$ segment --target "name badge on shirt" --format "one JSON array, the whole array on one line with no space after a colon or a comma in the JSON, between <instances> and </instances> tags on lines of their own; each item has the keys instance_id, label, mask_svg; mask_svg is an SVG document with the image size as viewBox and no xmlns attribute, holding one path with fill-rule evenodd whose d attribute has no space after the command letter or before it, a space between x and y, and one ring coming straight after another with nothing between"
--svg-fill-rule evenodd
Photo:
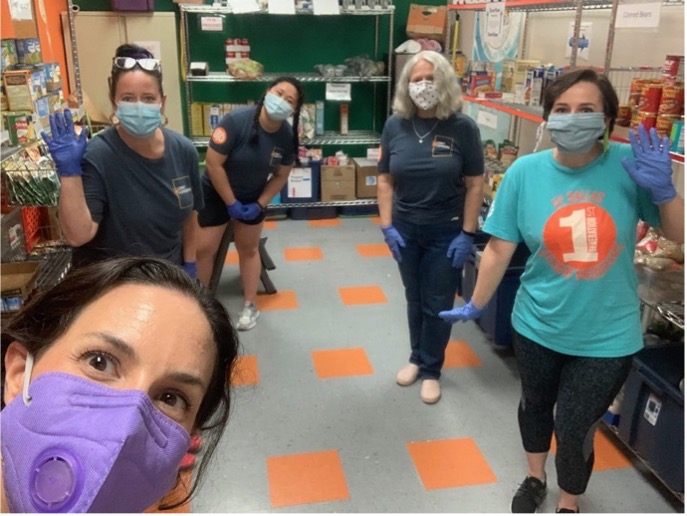
<instances>
[{"instance_id":1,"label":"name badge on shirt","mask_svg":"<svg viewBox=\"0 0 687 516\"><path fill-rule=\"evenodd\" d=\"M270 166L279 166L281 163L283 159L284 155L284 149L276 147L272 150L270 158Z\"/></svg>"},{"instance_id":2,"label":"name badge on shirt","mask_svg":"<svg viewBox=\"0 0 687 516\"><path fill-rule=\"evenodd\" d=\"M453 145L453 138L450 137L437 135L433 138L432 145L432 157L449 157L452 155Z\"/></svg>"},{"instance_id":3,"label":"name badge on shirt","mask_svg":"<svg viewBox=\"0 0 687 516\"><path fill-rule=\"evenodd\" d=\"M193 192L189 176L185 176L173 179L173 190L178 200L180 209L188 208L193 206Z\"/></svg>"}]
</instances>

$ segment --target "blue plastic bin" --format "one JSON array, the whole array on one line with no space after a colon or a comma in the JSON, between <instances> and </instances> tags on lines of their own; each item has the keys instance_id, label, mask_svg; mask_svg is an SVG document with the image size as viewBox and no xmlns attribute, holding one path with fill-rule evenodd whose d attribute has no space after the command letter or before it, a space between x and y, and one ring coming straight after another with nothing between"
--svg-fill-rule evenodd
<instances>
[{"instance_id":1,"label":"blue plastic bin","mask_svg":"<svg viewBox=\"0 0 687 516\"><path fill-rule=\"evenodd\" d=\"M646 347L635 356L632 368L624 387L618 427L618 435L622 441L644 459L665 484L676 492L684 492L684 395L678 386L684 375L684 345L678 344Z\"/></svg>"}]
</instances>

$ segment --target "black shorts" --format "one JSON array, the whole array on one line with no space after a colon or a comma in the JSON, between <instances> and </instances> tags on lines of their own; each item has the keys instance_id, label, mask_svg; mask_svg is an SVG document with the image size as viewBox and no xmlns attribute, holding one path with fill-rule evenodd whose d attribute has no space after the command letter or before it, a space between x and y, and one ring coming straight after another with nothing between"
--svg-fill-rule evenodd
<instances>
[{"instance_id":1,"label":"black shorts","mask_svg":"<svg viewBox=\"0 0 687 516\"><path fill-rule=\"evenodd\" d=\"M220 226L228 222L231 218L229 215L227 207L223 200L212 186L203 184L204 206L198 213L198 222L201 227L207 227ZM258 225L265 219L266 213L264 210L254 219L250 220L240 220L241 223L249 225ZM248 205L248 202L243 203Z\"/></svg>"}]
</instances>

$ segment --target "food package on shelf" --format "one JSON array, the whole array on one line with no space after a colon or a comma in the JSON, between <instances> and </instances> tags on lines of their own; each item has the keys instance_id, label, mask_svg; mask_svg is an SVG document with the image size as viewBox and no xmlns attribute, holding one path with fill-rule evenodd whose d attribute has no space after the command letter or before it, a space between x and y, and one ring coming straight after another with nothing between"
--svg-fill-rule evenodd
<instances>
[{"instance_id":1,"label":"food package on shelf","mask_svg":"<svg viewBox=\"0 0 687 516\"><path fill-rule=\"evenodd\" d=\"M499 160L507 167L511 165L518 157L519 147L515 145L509 140L504 140L499 146Z\"/></svg>"},{"instance_id":2,"label":"food package on shelf","mask_svg":"<svg viewBox=\"0 0 687 516\"><path fill-rule=\"evenodd\" d=\"M264 69L263 64L251 59L241 59L227 64L227 70L229 74L238 79L255 79L263 75Z\"/></svg>"},{"instance_id":3,"label":"food package on shelf","mask_svg":"<svg viewBox=\"0 0 687 516\"><path fill-rule=\"evenodd\" d=\"M298 133L299 139L311 139L315 137L316 114L316 107L315 103L306 103L301 107L298 128Z\"/></svg>"},{"instance_id":4,"label":"food package on shelf","mask_svg":"<svg viewBox=\"0 0 687 516\"><path fill-rule=\"evenodd\" d=\"M680 270L682 262L684 264L684 253L683 246L658 235L654 228L649 228L646 232L645 236L636 244L634 262L658 271L671 270Z\"/></svg>"}]
</instances>

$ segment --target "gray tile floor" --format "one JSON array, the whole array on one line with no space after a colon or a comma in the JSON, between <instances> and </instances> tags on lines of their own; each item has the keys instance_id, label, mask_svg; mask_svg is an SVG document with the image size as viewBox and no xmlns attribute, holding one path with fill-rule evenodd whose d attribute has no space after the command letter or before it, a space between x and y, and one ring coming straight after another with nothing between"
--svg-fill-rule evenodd
<instances>
[{"instance_id":1,"label":"gray tile floor","mask_svg":"<svg viewBox=\"0 0 687 516\"><path fill-rule=\"evenodd\" d=\"M381 233L372 218L341 218L339 227L312 228L306 221L283 220L273 229L266 229L267 248L277 268L269 273L279 292L294 291L298 300L298 309L264 311L255 329L240 334L243 354L257 356L260 382L256 385L239 387L234 392L235 403L228 428L192 506L194 512L250 513L255 512L293 512L508 513L510 499L526 472L515 415L519 394L518 374L511 353L495 350L475 323L454 326L452 339L465 340L481 361L483 366L445 369L441 380L443 396L438 405L428 406L419 400L419 385L401 388L394 383L395 372L406 363L409 354L402 287L396 266L391 257L362 258L355 249L357 244L383 243ZM349 496L344 500L272 507L267 458L324 450L338 450ZM647 513L684 512L684 507L638 464L628 467L595 472L580 505L583 512ZM407 443L471 437L496 477L495 482L431 490L425 489L406 447ZM364 347L374 374L326 379L317 378L310 353L315 350ZM341 286L377 285L386 293L387 304L344 306L336 290ZM242 300L237 266L227 265L217 293L235 318ZM286 261L283 250L288 247L320 247L324 259L313 261ZM547 467L550 489L541 511L554 512L556 500L555 469L551 458Z\"/></svg>"}]
</instances>

